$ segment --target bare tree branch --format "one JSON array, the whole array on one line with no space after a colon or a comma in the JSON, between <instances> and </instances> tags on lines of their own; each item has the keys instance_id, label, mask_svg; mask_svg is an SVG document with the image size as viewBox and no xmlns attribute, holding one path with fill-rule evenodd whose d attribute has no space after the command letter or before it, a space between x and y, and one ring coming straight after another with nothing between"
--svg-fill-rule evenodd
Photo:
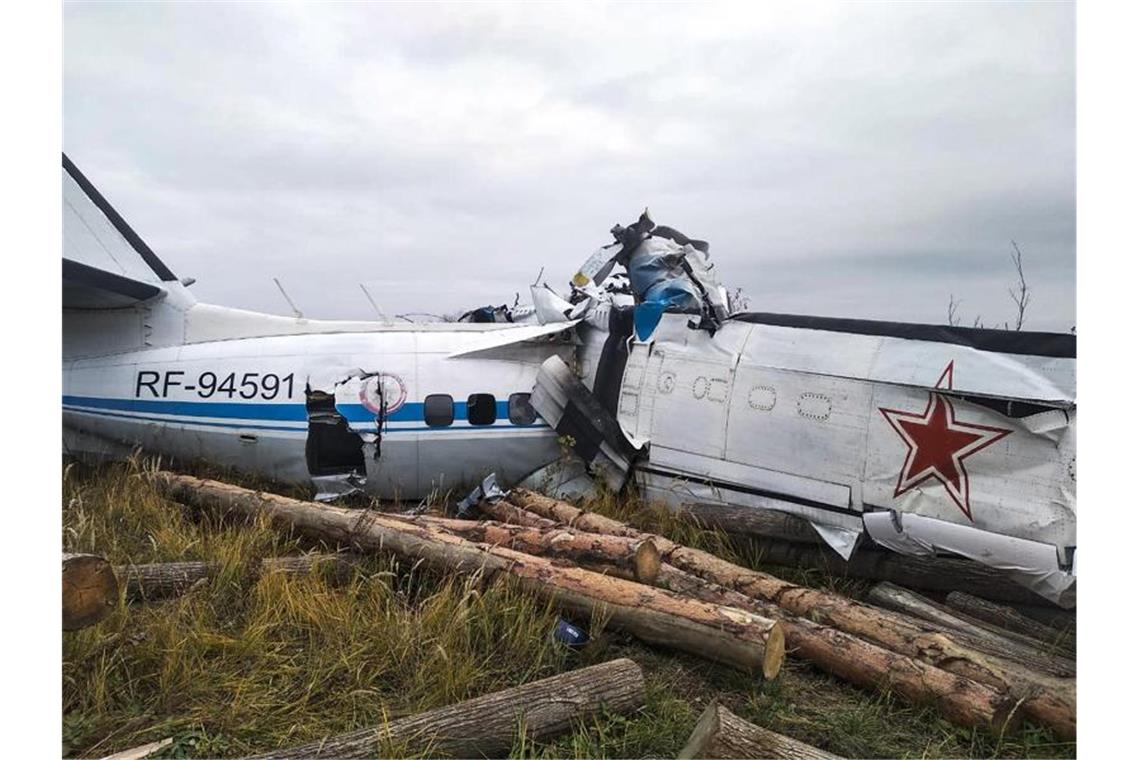
<instances>
[{"instance_id":1,"label":"bare tree branch","mask_svg":"<svg viewBox=\"0 0 1140 760\"><path fill-rule=\"evenodd\" d=\"M1010 288L1008 292L1017 309L1014 330L1020 331L1024 323L1026 311L1030 301L1030 292L1024 274L1022 260L1022 253L1016 241L1010 240L1015 252L1010 254L1018 276L1018 283L1016 289Z\"/></svg>"},{"instance_id":2,"label":"bare tree branch","mask_svg":"<svg viewBox=\"0 0 1140 760\"><path fill-rule=\"evenodd\" d=\"M947 308L947 324L951 326L958 326L960 322L960 318L958 315L958 308L961 304L961 300L955 301L953 294L951 292Z\"/></svg>"}]
</instances>

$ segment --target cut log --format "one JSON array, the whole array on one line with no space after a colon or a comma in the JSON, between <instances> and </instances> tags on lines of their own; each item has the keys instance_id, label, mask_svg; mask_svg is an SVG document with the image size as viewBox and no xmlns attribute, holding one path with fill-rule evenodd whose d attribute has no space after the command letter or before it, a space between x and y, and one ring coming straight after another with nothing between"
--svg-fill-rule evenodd
<instances>
[{"instance_id":1,"label":"cut log","mask_svg":"<svg viewBox=\"0 0 1140 760\"><path fill-rule=\"evenodd\" d=\"M560 564L500 546L477 544L428 524L367 511L302 501L268 493L261 493L224 483L162 472L152 475L156 487L167 496L195 507L214 508L248 517L265 516L277 525L357 550L384 551L451 571L509 575L528 591L585 619L601 612L608 624L627 631L647 643L678 649L769 678L776 676L784 657L784 639L781 624L750 612L711 604L626 580Z\"/></svg>"},{"instance_id":2,"label":"cut log","mask_svg":"<svg viewBox=\"0 0 1140 760\"><path fill-rule=\"evenodd\" d=\"M946 596L946 606L974 618L997 626L1003 630L1020 634L1070 653L1075 652L1075 641L1070 632L1059 630L1024 615L1013 608L995 603L963 592L955 591Z\"/></svg>"},{"instance_id":3,"label":"cut log","mask_svg":"<svg viewBox=\"0 0 1140 760\"><path fill-rule=\"evenodd\" d=\"M118 585L113 568L105 558L88 554L66 554L62 555L62 630L73 631L95 624L107 616L114 608L118 600Z\"/></svg>"},{"instance_id":4,"label":"cut log","mask_svg":"<svg viewBox=\"0 0 1140 760\"><path fill-rule=\"evenodd\" d=\"M1052 604L1030 604L1008 603L1008 605L1020 613L1038 622L1058 630L1075 636L1076 630L1076 609L1064 609Z\"/></svg>"},{"instance_id":5,"label":"cut log","mask_svg":"<svg viewBox=\"0 0 1140 760\"><path fill-rule=\"evenodd\" d=\"M782 621L789 655L810 662L820 669L852 684L873 691L887 689L917 704L933 706L947 721L969 728L981 728L999 735L1020 728L1023 712L1017 700L998 690L876 645L857 637L790 614L772 603L753 598L693 575L666 563L662 565L657 582L661 587L702 600L752 611Z\"/></svg>"},{"instance_id":6,"label":"cut log","mask_svg":"<svg viewBox=\"0 0 1140 760\"><path fill-rule=\"evenodd\" d=\"M125 587L125 596L128 602L156 601L181 595L197 584L207 581L217 570L217 566L204 562L191 561L117 566L114 571ZM317 570L328 569L336 581L341 582L349 577L352 571L352 563L342 554L308 554L304 555L263 559L256 569L261 573L280 572L293 575L304 575Z\"/></svg>"},{"instance_id":7,"label":"cut log","mask_svg":"<svg viewBox=\"0 0 1140 760\"><path fill-rule=\"evenodd\" d=\"M704 528L718 530L728 533L761 537L787 542L820 545L826 544L810 522L798 516L776 510L711 503L685 504L678 511Z\"/></svg>"},{"instance_id":8,"label":"cut log","mask_svg":"<svg viewBox=\"0 0 1140 760\"><path fill-rule=\"evenodd\" d=\"M1024 699L1027 716L1050 728L1060 738L1072 741L1076 734L1076 700L1074 680L1052 677L963 646L960 642L922 621L867 605L831 592L797 585L762 572L741 567L708 553L678 544L662 536L643 533L623 523L525 489L514 488L509 497L512 503L541 517L584 530L630 537L648 536L654 539L665 563L754 598L771 602L788 612L865 639L893 651Z\"/></svg>"},{"instance_id":9,"label":"cut log","mask_svg":"<svg viewBox=\"0 0 1140 760\"><path fill-rule=\"evenodd\" d=\"M629 715L646 704L645 685L640 666L625 658L573 671L389 722L381 726L348 733L298 747L270 752L256 756L260 760L298 760L306 758L367 758L417 755L464 757L500 756L510 750L519 731L525 730L527 739L544 740L570 730L577 721L586 720L604 710L613 714Z\"/></svg>"},{"instance_id":10,"label":"cut log","mask_svg":"<svg viewBox=\"0 0 1140 760\"><path fill-rule=\"evenodd\" d=\"M846 561L828 547L761 539L756 539L751 543L763 562L774 565L817 569L832 576L890 582L920 590L941 593L968 587L976 595L1004 603L1041 603L1041 597L1010 579L999 571L974 561L945 557L912 557L862 546Z\"/></svg>"},{"instance_id":11,"label":"cut log","mask_svg":"<svg viewBox=\"0 0 1140 760\"><path fill-rule=\"evenodd\" d=\"M886 688L915 703L933 705L949 721L969 728L980 727L999 734L1020 727L1022 711L1014 699L994 688L945 671L916 658L911 658L843 632L791 614L774 603L746 595L667 564L662 565L657 578L658 585L678 593L718 604L746 609L782 621L789 654L814 664L822 670L850 683L874 691ZM496 510L496 516L525 519L528 524L559 524L513 505L514 512Z\"/></svg>"},{"instance_id":12,"label":"cut log","mask_svg":"<svg viewBox=\"0 0 1140 760\"><path fill-rule=\"evenodd\" d=\"M927 621L950 632L951 636L973 648L1047 674L1063 678L1070 678L1076 675L1076 664L1070 659L1045 653L1040 643L1016 633L1006 632L893 584L885 582L875 585L868 594L868 601Z\"/></svg>"},{"instance_id":13,"label":"cut log","mask_svg":"<svg viewBox=\"0 0 1140 760\"><path fill-rule=\"evenodd\" d=\"M737 607L783 621L785 640L793 653L801 647L820 668L855 684L873 689L889 687L905 697L922 704L936 703L944 714L960 725L1002 731L1019 725L1020 719L1013 700L992 688L964 679L838 631L830 630L788 614L773 604L740 594L658 562L658 571L653 574L660 587L720 605ZM455 529L473 540L492 540L504 545L511 533L479 532L477 526L501 530L508 527L498 523L476 523L428 518L432 524ZM514 505L502 510L484 501L485 512L534 526L548 534L559 528L559 524ZM578 563L598 572L611 573L622 570L621 577L637 580L635 572L625 564L608 562L608 557L577 556ZM601 533L581 533L576 531L577 536L603 537ZM513 547L540 554L542 550L530 550L526 547Z\"/></svg>"},{"instance_id":14,"label":"cut log","mask_svg":"<svg viewBox=\"0 0 1140 760\"><path fill-rule=\"evenodd\" d=\"M562 523L538 515L517 506L504 499L484 500L478 503L477 509L490 519L501 522L529 527L544 528L564 527Z\"/></svg>"},{"instance_id":15,"label":"cut log","mask_svg":"<svg viewBox=\"0 0 1140 760\"><path fill-rule=\"evenodd\" d=\"M712 702L702 714L687 743L678 756L679 760L702 758L731 760L737 758L772 758L778 760L839 760L840 756L821 750L813 746L747 722L716 702Z\"/></svg>"},{"instance_id":16,"label":"cut log","mask_svg":"<svg viewBox=\"0 0 1140 760\"><path fill-rule=\"evenodd\" d=\"M630 538L578 531L563 526L543 527L529 527L489 521L474 522L469 520L451 519L424 516L410 519L427 523L469 540L501 546L538 556L568 560L580 565L612 565L630 570L634 579L652 586L661 565L660 555L653 541L647 538Z\"/></svg>"}]
</instances>

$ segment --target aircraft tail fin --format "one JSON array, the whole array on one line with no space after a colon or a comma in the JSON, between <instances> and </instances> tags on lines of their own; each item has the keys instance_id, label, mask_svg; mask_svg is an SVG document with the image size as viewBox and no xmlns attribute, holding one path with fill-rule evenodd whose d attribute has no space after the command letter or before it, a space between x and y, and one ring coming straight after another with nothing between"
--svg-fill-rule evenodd
<instances>
[{"instance_id":1,"label":"aircraft tail fin","mask_svg":"<svg viewBox=\"0 0 1140 760\"><path fill-rule=\"evenodd\" d=\"M68 309L114 309L164 297L172 286L181 287L177 277L119 214L67 156L63 155L63 308Z\"/></svg>"}]
</instances>

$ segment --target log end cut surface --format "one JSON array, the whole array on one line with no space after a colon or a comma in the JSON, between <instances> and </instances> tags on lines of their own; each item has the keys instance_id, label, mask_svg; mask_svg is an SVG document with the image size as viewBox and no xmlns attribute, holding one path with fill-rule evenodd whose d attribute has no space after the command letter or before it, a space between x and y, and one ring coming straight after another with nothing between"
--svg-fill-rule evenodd
<instances>
[{"instance_id":1,"label":"log end cut surface","mask_svg":"<svg viewBox=\"0 0 1140 760\"><path fill-rule=\"evenodd\" d=\"M653 541L648 539L638 544L635 551L634 564L636 572L636 577L639 582L651 584L656 580L661 566L661 555Z\"/></svg>"},{"instance_id":2,"label":"log end cut surface","mask_svg":"<svg viewBox=\"0 0 1140 760\"><path fill-rule=\"evenodd\" d=\"M77 554L70 555L64 554L62 562L62 596L63 630L77 630L93 624L105 618L115 606L118 596L118 585L113 568L104 558L95 555Z\"/></svg>"},{"instance_id":3,"label":"log end cut surface","mask_svg":"<svg viewBox=\"0 0 1140 760\"><path fill-rule=\"evenodd\" d=\"M775 678L780 671L785 657L785 638L782 624L777 622L772 628L769 634L762 670L765 679L770 680Z\"/></svg>"}]
</instances>

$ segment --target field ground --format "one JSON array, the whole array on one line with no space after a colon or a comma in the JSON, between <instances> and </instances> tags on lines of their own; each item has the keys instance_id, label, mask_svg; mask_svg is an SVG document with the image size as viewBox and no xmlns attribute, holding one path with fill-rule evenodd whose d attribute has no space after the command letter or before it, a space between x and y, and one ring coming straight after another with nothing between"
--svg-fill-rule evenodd
<instances>
[{"instance_id":1,"label":"field ground","mask_svg":"<svg viewBox=\"0 0 1140 760\"><path fill-rule=\"evenodd\" d=\"M136 463L89 468L73 463L64 465L63 542L66 551L98 552L117 564L197 560L217 562L222 569L208 583L175 600L120 606L99 625L63 635L63 755L94 757L172 736L175 742L158 757L234 757L305 742L469 698L585 665L624 656L639 662L647 677L648 706L634 717L604 716L548 743L535 743L520 729L511 757L673 757L681 749L706 703L715 698L747 720L847 757L1073 757L1076 745L1055 741L1049 732L1030 725L1018 735L998 738L952 726L932 711L851 687L790 656L778 678L768 684L697 658L651 648L601 629L601 621L573 621L590 628L593 639L584 652L571 653L549 638L558 613L503 581L487 583L480 578L444 576L383 557L366 558L346 583L319 572L306 576L248 573L259 559L317 549L319 545L285 537L263 524L229 524L193 515L156 495L140 475L143 465ZM804 583L858 593L855 582L763 566L763 557L742 544L680 524L661 510L628 500L607 499L588 505L738 561Z\"/></svg>"}]
</instances>

